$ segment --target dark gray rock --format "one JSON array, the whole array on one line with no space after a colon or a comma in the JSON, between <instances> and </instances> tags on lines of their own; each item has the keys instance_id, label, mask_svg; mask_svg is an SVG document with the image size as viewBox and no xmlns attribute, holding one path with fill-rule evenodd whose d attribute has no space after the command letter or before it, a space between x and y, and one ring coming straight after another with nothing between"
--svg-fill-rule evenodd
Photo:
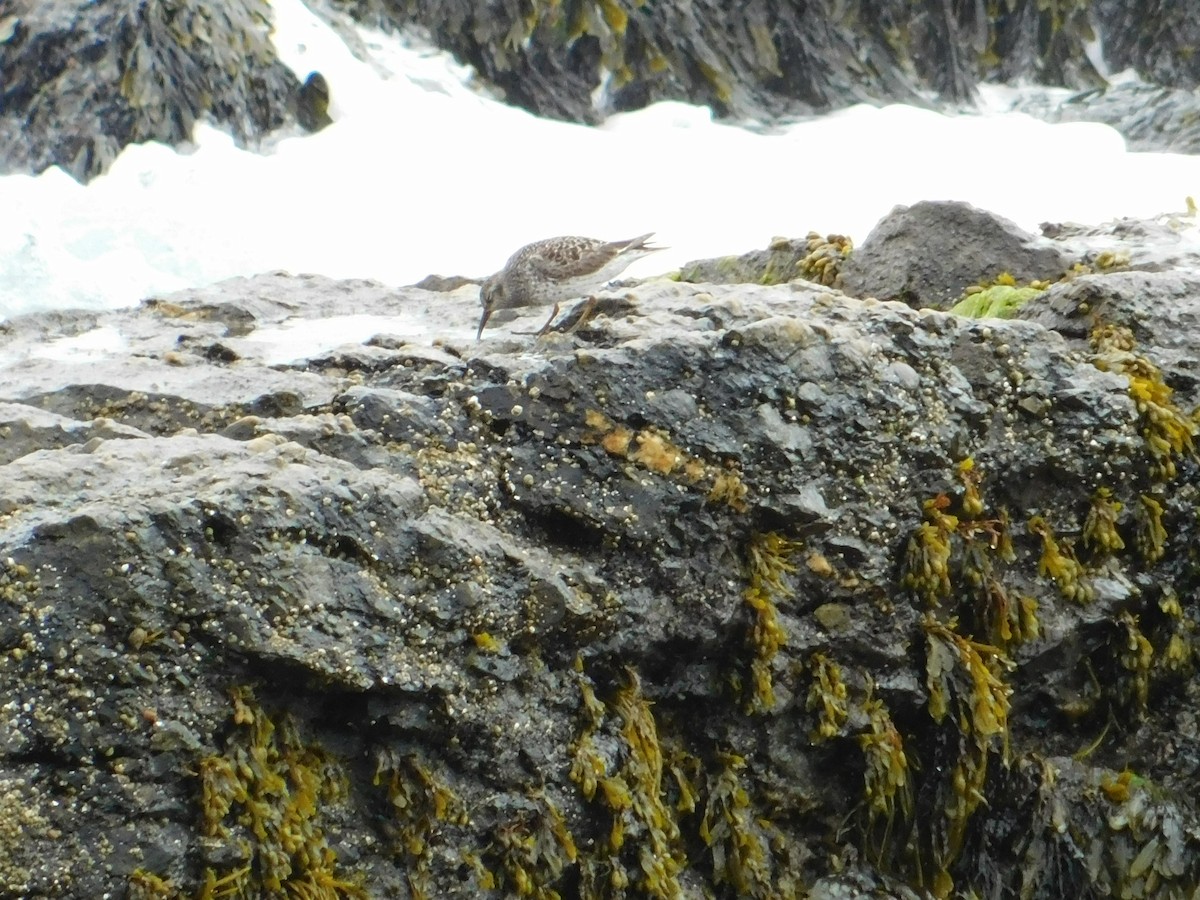
<instances>
[{"instance_id":1,"label":"dark gray rock","mask_svg":"<svg viewBox=\"0 0 1200 900\"><path fill-rule=\"evenodd\" d=\"M1185 372L1195 372L1194 271L1080 277L1026 306L1025 320L975 321L805 285L697 285L651 280L632 289L616 317L602 310L576 333L535 338L503 325L475 344L477 296L276 275L237 280L111 313L12 320L0 334L0 418L15 446L0 457L0 693L0 799L11 837L0 841L0 894L33 898L198 895L208 877L249 897L326 886L328 897L775 896L1099 896L1153 869L1163 894L1199 883L1194 643L1198 468L1188 445L1172 449L1170 474L1151 445L1165 421L1191 442ZM298 314L321 321L344 313L454 326L434 347L408 343L399 324L364 343L278 353ZM121 336L106 360L60 358L53 380L34 349L99 329ZM1180 390L1150 407L1130 392L1156 362ZM1091 330L1107 325L1133 329L1127 356L1091 346Z\"/></svg>"},{"instance_id":2,"label":"dark gray rock","mask_svg":"<svg viewBox=\"0 0 1200 900\"><path fill-rule=\"evenodd\" d=\"M545 116L595 123L611 112L638 108L661 99L681 100L709 106L719 114L759 120L807 114L863 101L925 102L929 92L956 103L970 100L983 77L1030 77L1082 87L1100 82L1084 50L1092 35L1084 7L1056 10L1054 20L1032 0L1010 4L1004 16L989 16L979 5L910 4L905 2L776 4L759 0L733 8L713 0L652 4L623 0L603 4L545 5L533 13L515 0L482 5L453 0L420 0L400 6L375 0L349 0L341 5L368 24L419 24L441 46L476 68L508 101Z\"/></svg>"},{"instance_id":3,"label":"dark gray rock","mask_svg":"<svg viewBox=\"0 0 1200 900\"><path fill-rule=\"evenodd\" d=\"M1200 41L1200 21L1188 5L1159 2L1155 0L1099 0L1090 6L1103 39L1106 62L1112 71L1134 70L1147 81L1173 88L1193 89L1200 85L1200 63L1193 49Z\"/></svg>"},{"instance_id":4,"label":"dark gray rock","mask_svg":"<svg viewBox=\"0 0 1200 900\"><path fill-rule=\"evenodd\" d=\"M1075 262L1063 248L1046 239L1029 234L1009 220L964 203L924 201L909 207L898 207L882 219L841 267L842 289L854 296L900 301L916 308L947 309L960 299L968 286L990 282L1006 272L1022 283L1034 280L1058 280Z\"/></svg>"},{"instance_id":5,"label":"dark gray rock","mask_svg":"<svg viewBox=\"0 0 1200 900\"><path fill-rule=\"evenodd\" d=\"M175 144L191 139L194 122L205 115L230 129L240 142L251 143L283 123L296 104L301 84L277 58L270 40L271 10L267 0L144 2L140 0L13 0L0 11L0 173L37 173L56 164L82 182L105 171L124 146L149 140Z\"/></svg>"}]
</instances>

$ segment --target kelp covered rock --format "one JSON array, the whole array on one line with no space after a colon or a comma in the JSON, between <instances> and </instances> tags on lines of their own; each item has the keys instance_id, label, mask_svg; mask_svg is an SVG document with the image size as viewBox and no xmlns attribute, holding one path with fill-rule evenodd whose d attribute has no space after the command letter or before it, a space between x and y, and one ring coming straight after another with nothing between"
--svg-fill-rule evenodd
<instances>
[{"instance_id":1,"label":"kelp covered rock","mask_svg":"<svg viewBox=\"0 0 1200 900\"><path fill-rule=\"evenodd\" d=\"M645 3L638 0L595 0L572 4L506 1L484 5L452 0L413 0L399 5L370 0L343 0L338 4L370 22L420 23L438 44L474 66L512 102L540 114L586 122L661 99L677 99L710 106L721 115L764 117L822 111L866 100L919 102L923 92L934 91L953 103L970 99L982 77L1004 67L1004 77L1035 77L1079 87L1099 83L1083 48L1090 34L1085 3L1062 3L1050 9L1031 0L1009 4L1005 14L989 16L982 5L837 3L781 4L756 0L733 7L710 0L682 3Z\"/></svg>"},{"instance_id":2,"label":"kelp covered rock","mask_svg":"<svg viewBox=\"0 0 1200 900\"><path fill-rule=\"evenodd\" d=\"M1197 887L1195 343L1162 332L1136 299L1166 273L1096 272L1028 301L1014 320L968 318L853 297L802 279L777 286L646 281L574 332L540 339L501 326L479 344L467 338L420 347L395 334L272 364L265 338L297 310L313 317L425 310L473 335L477 291L436 292L267 275L149 301L136 310L7 322L0 351L25 361L0 367L1 432L20 443L0 464L0 684L10 698L0 731L0 781L10 823L0 840L0 892L26 897L1190 896ZM83 365L29 358L22 348L104 326L126 336L120 355ZM1179 316L1165 330L1188 328L1194 271L1174 272Z\"/></svg>"},{"instance_id":3,"label":"kelp covered rock","mask_svg":"<svg viewBox=\"0 0 1200 900\"><path fill-rule=\"evenodd\" d=\"M203 115L230 129L239 141L250 142L283 123L295 105L300 85L292 72L277 59L269 37L271 9L267 0L223 0L217 4L195 0L17 0L4 6L0 28L0 172L38 172L57 164L82 182L104 171L126 144L153 141L175 144L191 139L193 123Z\"/></svg>"}]
</instances>

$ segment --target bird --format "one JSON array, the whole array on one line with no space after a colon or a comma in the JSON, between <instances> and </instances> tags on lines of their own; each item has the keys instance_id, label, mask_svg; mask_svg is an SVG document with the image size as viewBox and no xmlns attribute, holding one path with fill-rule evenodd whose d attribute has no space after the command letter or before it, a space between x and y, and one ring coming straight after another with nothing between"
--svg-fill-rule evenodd
<instances>
[{"instance_id":1,"label":"bird","mask_svg":"<svg viewBox=\"0 0 1200 900\"><path fill-rule=\"evenodd\" d=\"M665 248L646 244L654 231L631 239L610 241L578 236L561 236L535 241L515 251L501 270L488 278L482 285L480 299L483 309L477 333L478 341L492 313L498 309L553 305L552 313L537 335L545 334L557 315L562 302L579 297L587 298L590 308L595 302L594 292L603 287L635 261Z\"/></svg>"}]
</instances>

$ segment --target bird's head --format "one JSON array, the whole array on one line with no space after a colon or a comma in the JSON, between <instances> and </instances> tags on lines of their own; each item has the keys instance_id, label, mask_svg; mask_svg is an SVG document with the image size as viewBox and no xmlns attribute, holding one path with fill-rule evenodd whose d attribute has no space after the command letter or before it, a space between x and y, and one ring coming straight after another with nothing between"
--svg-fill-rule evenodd
<instances>
[{"instance_id":1,"label":"bird's head","mask_svg":"<svg viewBox=\"0 0 1200 900\"><path fill-rule=\"evenodd\" d=\"M480 300L482 307L482 312L477 334L477 341L481 336L482 332L493 311L497 308L504 307L505 290L503 282L498 274L492 276L485 281L480 290Z\"/></svg>"}]
</instances>

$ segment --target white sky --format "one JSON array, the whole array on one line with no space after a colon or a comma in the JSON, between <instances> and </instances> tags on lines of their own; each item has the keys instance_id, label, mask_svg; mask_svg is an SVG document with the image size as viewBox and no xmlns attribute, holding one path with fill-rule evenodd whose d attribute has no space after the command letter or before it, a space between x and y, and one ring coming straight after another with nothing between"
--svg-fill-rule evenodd
<instances>
[{"instance_id":1,"label":"white sky","mask_svg":"<svg viewBox=\"0 0 1200 900\"><path fill-rule=\"evenodd\" d=\"M764 247L774 235L801 236L810 230L847 233L859 241L891 207L924 199L961 199L1003 214L1032 230L1045 220L1093 222L1183 209L1186 195L1200 196L1200 156L1127 153L1117 132L1097 124L1046 125L1022 114L984 113L952 117L908 107L853 108L767 136L712 122L708 111L671 103L612 118L601 130L542 120L484 97L469 86L470 71L437 51L403 46L397 38L363 31L372 61L362 62L297 0L274 0L277 48L300 78L319 69L331 84L333 125L317 135L281 135L262 154L238 149L215 127L198 126L193 147L181 152L155 143L126 149L108 173L83 188L60 171L0 178L0 318L48 308L131 306L147 296L238 275L279 269L407 284L430 273L487 275L522 243L555 234L576 233L613 239L656 230L656 241L672 248L634 265L629 275L650 275L691 259ZM992 107L1002 106L1006 92L988 94Z\"/></svg>"}]
</instances>

